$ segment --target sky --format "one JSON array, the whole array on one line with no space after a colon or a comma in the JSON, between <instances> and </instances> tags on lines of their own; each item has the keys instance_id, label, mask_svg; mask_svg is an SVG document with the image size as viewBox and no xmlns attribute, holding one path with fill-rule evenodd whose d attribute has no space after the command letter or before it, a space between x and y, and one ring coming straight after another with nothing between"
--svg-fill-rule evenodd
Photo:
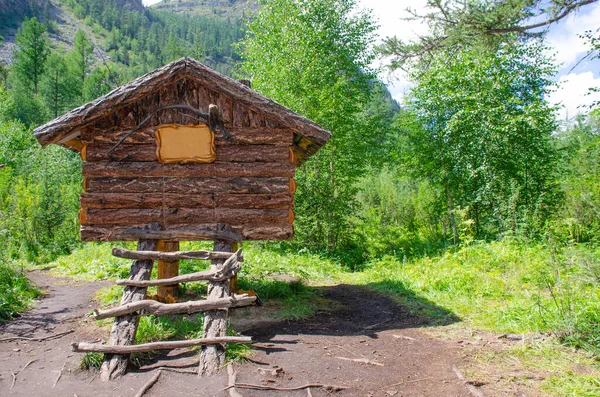
<instances>
[{"instance_id":1,"label":"sky","mask_svg":"<svg viewBox=\"0 0 600 397\"><path fill-rule=\"evenodd\" d=\"M561 106L559 113L559 119L563 120L574 117L581 112L586 112L584 106L594 101L600 100L600 93L588 96L588 88L592 86L600 87L600 60L592 61L582 61L573 69L576 64L586 55L586 48L583 41L577 36L587 30L599 29L600 21L600 4L592 4L582 8L576 13L552 25L549 29L547 37L547 42L556 61L560 66L559 71L555 79L557 83L557 88L548 98L549 102ZM425 10L426 0L358 0L359 5L363 8L372 10L373 15L379 24L379 35L381 39L391 36L396 36L405 40L416 37L427 32L427 27L417 22L400 20L408 15L405 8L410 7L417 11ZM390 73L383 71L381 77L387 84L394 98L402 103L406 93L410 90L410 85L405 76L401 71ZM147 5L155 3L160 0L142 0Z\"/></svg>"},{"instance_id":2,"label":"sky","mask_svg":"<svg viewBox=\"0 0 600 397\"><path fill-rule=\"evenodd\" d=\"M576 13L553 25L549 29L547 37L547 43L559 67L559 71L555 79L558 84L557 88L548 98L549 102L561 106L559 113L559 119L563 120L574 117L581 112L586 112L584 106L596 100L600 100L600 93L588 96L588 88L592 86L600 87L600 61L581 61L573 70L573 68L586 54L587 49L583 40L577 36L588 30L594 30L600 28L600 4L594 4L584 7ZM378 19L380 38L394 36L407 40L427 32L427 26L411 21L404 21L400 19L409 15L405 11L408 6L417 11L425 11L426 0L359 0L362 7L373 10L373 15ZM384 73L383 77L388 80L388 87L395 99L401 102L410 88L405 75L401 72L395 72L390 75Z\"/></svg>"}]
</instances>

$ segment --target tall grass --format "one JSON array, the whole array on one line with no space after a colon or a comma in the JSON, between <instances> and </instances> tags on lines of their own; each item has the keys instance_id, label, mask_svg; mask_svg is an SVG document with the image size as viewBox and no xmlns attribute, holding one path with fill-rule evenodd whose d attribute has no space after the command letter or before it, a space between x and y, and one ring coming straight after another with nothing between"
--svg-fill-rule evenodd
<instances>
[{"instance_id":1,"label":"tall grass","mask_svg":"<svg viewBox=\"0 0 600 397\"><path fill-rule=\"evenodd\" d=\"M0 323L14 317L17 313L25 311L31 304L33 299L39 296L40 292L31 283L20 270L15 269L14 265L4 262L0 260Z\"/></svg>"}]
</instances>

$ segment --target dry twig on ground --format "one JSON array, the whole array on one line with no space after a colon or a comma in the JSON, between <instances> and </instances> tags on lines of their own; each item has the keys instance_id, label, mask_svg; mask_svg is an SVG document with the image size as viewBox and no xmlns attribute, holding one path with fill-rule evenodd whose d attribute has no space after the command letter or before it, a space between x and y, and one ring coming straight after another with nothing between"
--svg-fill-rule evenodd
<instances>
[{"instance_id":1,"label":"dry twig on ground","mask_svg":"<svg viewBox=\"0 0 600 397\"><path fill-rule=\"evenodd\" d=\"M154 376L145 384L142 387L136 394L135 397L142 397L158 380L161 374L162 370L158 370Z\"/></svg>"}]
</instances>

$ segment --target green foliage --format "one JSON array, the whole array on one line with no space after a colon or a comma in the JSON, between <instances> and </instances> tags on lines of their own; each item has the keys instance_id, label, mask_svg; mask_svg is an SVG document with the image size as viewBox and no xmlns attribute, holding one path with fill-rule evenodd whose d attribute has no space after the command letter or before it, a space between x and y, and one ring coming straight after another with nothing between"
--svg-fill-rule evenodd
<instances>
[{"instance_id":1,"label":"green foliage","mask_svg":"<svg viewBox=\"0 0 600 397\"><path fill-rule=\"evenodd\" d=\"M22 312L29 308L34 298L38 297L41 293L31 283L21 271L17 270L12 262L6 262L0 258L0 323L14 317L17 313Z\"/></svg>"},{"instance_id":2,"label":"green foliage","mask_svg":"<svg viewBox=\"0 0 600 397\"><path fill-rule=\"evenodd\" d=\"M46 59L48 57L50 49L50 44L45 26L39 23L36 17L29 19L25 18L15 38L15 48L13 54L13 64L11 69L14 74L16 87L26 93L32 93L37 95L39 83L44 71Z\"/></svg>"},{"instance_id":3,"label":"green foliage","mask_svg":"<svg viewBox=\"0 0 600 397\"><path fill-rule=\"evenodd\" d=\"M359 204L353 226L360 246L365 255L364 261L386 255L391 255L400 257L420 255L435 248L435 242L443 239L440 217L436 210L440 194L439 190L426 180L416 180L398 175L388 168L384 168L380 171L373 170L359 180L357 199Z\"/></svg>"},{"instance_id":4,"label":"green foliage","mask_svg":"<svg viewBox=\"0 0 600 397\"><path fill-rule=\"evenodd\" d=\"M96 280L120 278L128 278L131 261L114 257L111 253L111 246L108 244L90 243L86 243L68 255L64 255L53 261L44 265L52 268L52 272L57 275L71 277L84 280Z\"/></svg>"},{"instance_id":5,"label":"green foliage","mask_svg":"<svg viewBox=\"0 0 600 397\"><path fill-rule=\"evenodd\" d=\"M80 369L99 369L101 366L104 359L104 353L89 352L84 355L81 360L80 365Z\"/></svg>"},{"instance_id":6,"label":"green foliage","mask_svg":"<svg viewBox=\"0 0 600 397\"><path fill-rule=\"evenodd\" d=\"M48 261L60 254L67 254L77 243L78 228L77 219L78 195L80 188L80 159L74 154L62 148L54 147L42 150L30 131L25 129L20 123L8 119L4 112L0 117L0 164L4 164L5 168L0 168L0 232L5 237L1 257L25 258L32 261ZM5 111L15 105L0 86L0 111Z\"/></svg>"},{"instance_id":7,"label":"green foliage","mask_svg":"<svg viewBox=\"0 0 600 397\"><path fill-rule=\"evenodd\" d=\"M464 209L466 218L472 221L474 236L481 238L511 232L529 231L548 218L557 200L554 183L557 155L550 139L556 125L552 109L544 99L551 86L550 78L555 69L543 55L543 47L533 44L527 46L501 45L494 51L485 53L478 49L468 49L456 54L447 54L435 58L427 69L413 72L413 78L417 84L411 93L410 104L422 128L407 130L408 149L406 156L415 175L429 180L444 192L444 201L453 230L454 240L458 241L457 210Z\"/></svg>"},{"instance_id":8,"label":"green foliage","mask_svg":"<svg viewBox=\"0 0 600 397\"><path fill-rule=\"evenodd\" d=\"M557 142L560 150L564 152L564 169L561 182L561 186L565 193L565 200L554 224L556 233L573 241L583 242L590 241L597 241L600 234L600 219L598 215L600 211L600 166L597 159L600 158L600 113L594 112L586 116L580 116L572 126L560 134Z\"/></svg>"},{"instance_id":9,"label":"green foliage","mask_svg":"<svg viewBox=\"0 0 600 397\"><path fill-rule=\"evenodd\" d=\"M366 126L358 116L363 105L368 101L371 89L369 83L374 77L369 67L374 55L371 49L376 27L369 12L359 13L354 0L325 0L307 1L274 0L263 2L259 11L248 24L247 34L240 46L243 53L242 73L250 78L257 90L322 125L333 133L333 137L297 174L299 188L296 194L296 241L303 246L333 251L349 244L348 221L345 215L353 211L353 179L359 175L367 163L363 155L369 144L375 141L376 136L364 134Z\"/></svg>"},{"instance_id":10,"label":"green foliage","mask_svg":"<svg viewBox=\"0 0 600 397\"><path fill-rule=\"evenodd\" d=\"M224 20L208 16L193 16L162 12L149 9L132 9L128 7L119 9L116 0L63 0L78 18L87 20L108 36L105 49L113 62L126 66L118 78L120 84L182 56L192 56L201 60L202 58L217 70L227 73L233 60L238 59L231 45L242 37L242 24L240 19Z\"/></svg>"},{"instance_id":11,"label":"green foliage","mask_svg":"<svg viewBox=\"0 0 600 397\"><path fill-rule=\"evenodd\" d=\"M592 246L558 246L553 243L545 244L526 243L506 238L502 242L476 243L436 256L417 258L407 261L401 261L393 257L386 257L374 262L363 272L345 274L341 279L354 284L364 284L390 294L409 307L415 307L417 313L421 313L422 303L414 298L425 299L449 310L478 328L510 333L533 332L552 332L564 342L600 354L598 335L598 315L600 308L599 280L597 276L600 268L598 247Z\"/></svg>"}]
</instances>

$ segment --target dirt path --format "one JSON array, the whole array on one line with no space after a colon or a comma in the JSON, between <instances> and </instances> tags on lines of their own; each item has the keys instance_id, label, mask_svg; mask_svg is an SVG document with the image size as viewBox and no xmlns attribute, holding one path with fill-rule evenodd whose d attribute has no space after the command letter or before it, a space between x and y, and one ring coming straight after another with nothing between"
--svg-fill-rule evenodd
<instances>
[{"instance_id":1,"label":"dirt path","mask_svg":"<svg viewBox=\"0 0 600 397\"><path fill-rule=\"evenodd\" d=\"M319 389L292 391L262 391L237 389L244 397L257 396L424 396L470 396L467 386L456 375L452 368L464 365L460 350L455 344L432 338L420 329L425 325L424 319L408 316L403 308L382 295L355 286L340 285L323 289L323 297L335 303L331 306L340 309L320 312L310 319L299 321L244 323L240 317L249 315L247 311L236 312L232 321L235 327L259 342L251 363L235 364L239 382L284 387L290 387L313 383L323 383L348 387L343 391L332 393ZM75 331L57 339L38 342L19 340L0 342L0 396L132 396L155 372L151 370L132 372L120 380L108 383L100 382L94 372L78 370L81 354L71 353L70 344L75 341L91 341L107 337L106 331L85 320L85 314L91 311L93 293L108 283L89 283L49 277L43 271L30 273L30 278L48 292L35 309L12 322L0 327L0 339L12 336L41 337L71 330ZM227 396L227 374L209 379L200 379L194 375L166 372L145 396ZM160 365L183 366L195 357L188 351L173 351L151 367Z\"/></svg>"}]
</instances>

